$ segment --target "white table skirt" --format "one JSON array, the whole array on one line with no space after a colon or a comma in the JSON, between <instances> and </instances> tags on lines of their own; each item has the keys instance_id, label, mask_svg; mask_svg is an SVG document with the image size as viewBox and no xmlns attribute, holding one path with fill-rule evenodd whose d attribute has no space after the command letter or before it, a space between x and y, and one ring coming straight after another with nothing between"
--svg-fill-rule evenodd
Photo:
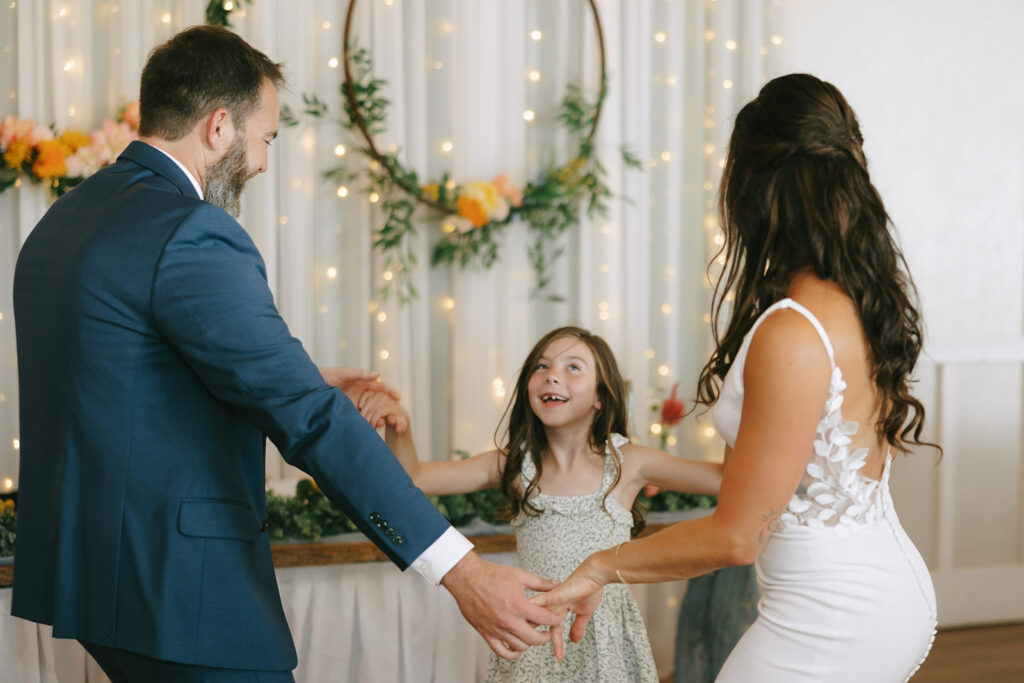
<instances>
[{"instance_id":1,"label":"white table skirt","mask_svg":"<svg viewBox=\"0 0 1024 683\"><path fill-rule=\"evenodd\" d=\"M298 683L472 683L483 679L490 651L481 637L464 621L453 598L443 588L430 586L416 572L401 572L390 563L377 562L277 569L277 575L284 607L300 660L294 674ZM22 683L96 683L108 680L76 641L51 638L51 629L10 616L12 589L0 589L0 679ZM671 671L678 600L684 583L632 587L649 630L657 664L662 675ZM486 554L487 560L516 565L516 553Z\"/></svg>"}]
</instances>

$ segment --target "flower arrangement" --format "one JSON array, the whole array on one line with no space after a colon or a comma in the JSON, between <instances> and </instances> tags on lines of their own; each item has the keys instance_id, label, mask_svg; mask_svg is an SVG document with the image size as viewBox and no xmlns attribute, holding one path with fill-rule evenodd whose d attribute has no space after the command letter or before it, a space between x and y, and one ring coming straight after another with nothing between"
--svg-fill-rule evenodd
<instances>
[{"instance_id":1,"label":"flower arrangement","mask_svg":"<svg viewBox=\"0 0 1024 683\"><path fill-rule=\"evenodd\" d=\"M605 215L605 201L612 195L605 181L605 170L595 152L594 139L607 89L602 30L595 2L588 0L595 25L600 58L600 89L595 102L587 102L578 88L571 87L563 100L559 119L579 145L575 154L568 162L547 166L536 180L518 188L503 173L490 181L472 179L458 184L445 173L440 181L421 183L416 172L399 161L397 149L384 154L372 138L386 128L389 101L381 94L387 82L372 76L372 62L366 50L353 48L349 37L355 0L350 0L344 32L344 81L341 87L344 113L340 124L363 140L356 148L369 162L367 171L344 165L327 170L323 176L340 184L359 179L365 180L365 192L379 202L384 217L372 244L384 257L383 267L393 274L379 291L383 299L395 293L403 303L418 295L409 275L417 260L408 239L416 234L413 217L425 219L441 228L433 234L432 264L478 265L488 269L499 257L499 238L510 222L523 221L531 235L528 253L535 275L533 296L558 301L561 297L550 292L554 265L563 253L556 240L571 226L578 224L583 206L590 215ZM304 94L302 113L313 118L324 118L329 108L318 96ZM286 105L281 116L283 125L298 125L297 115ZM639 169L641 165L634 155L622 148L622 159L627 166ZM425 210L426 215L415 216L417 208Z\"/></svg>"},{"instance_id":2,"label":"flower arrangement","mask_svg":"<svg viewBox=\"0 0 1024 683\"><path fill-rule=\"evenodd\" d=\"M0 123L0 193L13 186L19 186L23 178L35 183L47 184L54 196L58 197L104 166L112 163L128 144L138 137L139 113L138 102L133 102L122 108L115 119L104 121L100 128L87 134L70 128L58 134L54 127L44 127L31 120L8 116Z\"/></svg>"}]
</instances>

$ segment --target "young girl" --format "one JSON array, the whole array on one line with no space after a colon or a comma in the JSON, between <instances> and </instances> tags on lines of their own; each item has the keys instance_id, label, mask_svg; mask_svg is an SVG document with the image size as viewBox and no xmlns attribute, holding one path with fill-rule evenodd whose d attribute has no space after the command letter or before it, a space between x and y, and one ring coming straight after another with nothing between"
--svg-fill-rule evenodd
<instances>
[{"instance_id":1,"label":"young girl","mask_svg":"<svg viewBox=\"0 0 1024 683\"><path fill-rule=\"evenodd\" d=\"M539 576L564 581L589 553L623 544L645 524L636 497L645 485L698 494L717 494L720 485L721 465L682 459L661 451L628 443L626 387L613 355L603 339L577 327L561 327L546 334L533 348L523 365L508 409L507 439L503 447L461 461L419 462L409 429L401 430L409 417L389 396L374 396L362 411L372 424L398 412L398 427L389 425L385 438L417 486L430 495L456 494L500 486L510 503L505 512L515 526L520 565ZM635 601L625 584L609 585L581 643L566 643L563 661L558 663L550 646L530 648L518 660L491 659L488 681L658 681L646 632Z\"/></svg>"}]
</instances>

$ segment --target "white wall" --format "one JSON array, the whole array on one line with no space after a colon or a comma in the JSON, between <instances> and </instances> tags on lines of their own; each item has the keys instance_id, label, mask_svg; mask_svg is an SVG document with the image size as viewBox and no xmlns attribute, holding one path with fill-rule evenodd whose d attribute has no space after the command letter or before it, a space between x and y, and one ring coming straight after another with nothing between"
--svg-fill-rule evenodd
<instances>
[{"instance_id":1,"label":"white wall","mask_svg":"<svg viewBox=\"0 0 1024 683\"><path fill-rule=\"evenodd\" d=\"M895 224L920 293L927 334L919 393L926 403L931 435L941 440L947 454L938 466L927 451L897 462L893 487L899 513L932 569L939 592L940 622L947 624L1024 618L1022 531L1021 369L1024 358L1024 125L1024 1L1007 0L786 0L774 4L775 31L783 43L771 51L770 76L804 70L836 84L858 113L871 172Z\"/></svg>"}]
</instances>

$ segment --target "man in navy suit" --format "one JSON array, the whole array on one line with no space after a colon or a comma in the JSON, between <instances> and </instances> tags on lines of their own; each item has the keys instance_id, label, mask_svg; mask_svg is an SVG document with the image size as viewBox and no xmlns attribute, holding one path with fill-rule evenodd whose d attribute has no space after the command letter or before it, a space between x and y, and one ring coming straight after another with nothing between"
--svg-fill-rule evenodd
<instances>
[{"instance_id":1,"label":"man in navy suit","mask_svg":"<svg viewBox=\"0 0 1024 683\"><path fill-rule=\"evenodd\" d=\"M511 657L549 638L534 627L559 623L557 617L525 600L523 588L548 589L551 582L481 559L415 487L373 429L337 385L358 400L374 375L340 369L319 372L276 311L260 255L237 220L240 194L248 178L265 170L278 123L279 66L226 29L194 26L152 51L140 81L141 140L130 145L116 163L91 177L55 203L27 239L16 266L14 293L20 380L21 452L18 537L12 614L52 626L54 637L79 639L113 680L291 680L297 658L276 585L265 521L264 439L270 437L288 462L311 474L325 492L399 568L411 567L451 591L464 615L499 655Z\"/></svg>"}]
</instances>

